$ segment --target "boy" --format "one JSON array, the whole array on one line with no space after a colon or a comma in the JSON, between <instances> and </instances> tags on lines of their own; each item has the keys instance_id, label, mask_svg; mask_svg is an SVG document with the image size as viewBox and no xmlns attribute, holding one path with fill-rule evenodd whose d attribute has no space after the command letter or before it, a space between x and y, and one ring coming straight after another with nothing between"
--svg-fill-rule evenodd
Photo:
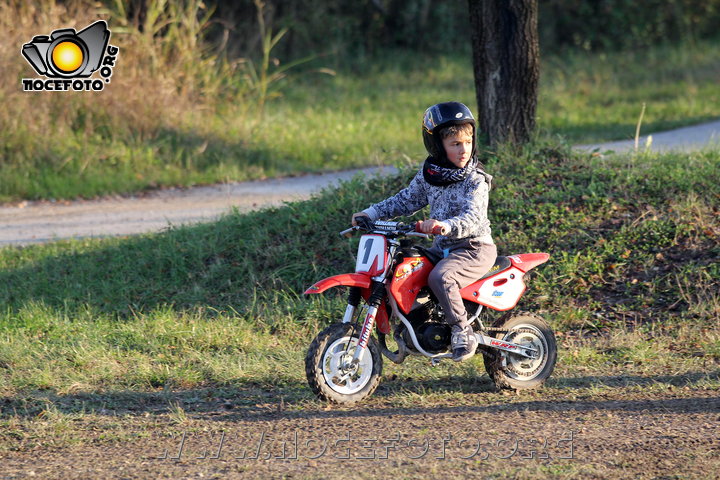
<instances>
[{"instance_id":1,"label":"boy","mask_svg":"<svg viewBox=\"0 0 720 480\"><path fill-rule=\"evenodd\" d=\"M445 318L452 330L451 341L452 357L454 361L465 361L474 355L477 345L460 293L461 289L482 277L494 264L498 252L492 238L487 212L491 177L482 170L476 156L476 125L473 115L464 104L456 102L447 102L434 105L426 110L423 120L423 140L429 156L408 186L393 196L353 215L352 225L356 216L366 216L373 220L411 214L429 204L431 218L419 223L419 230L430 234L436 226L441 227L442 234L435 237L432 248L442 259L436 265L429 276L428 283L445 313Z\"/></svg>"}]
</instances>

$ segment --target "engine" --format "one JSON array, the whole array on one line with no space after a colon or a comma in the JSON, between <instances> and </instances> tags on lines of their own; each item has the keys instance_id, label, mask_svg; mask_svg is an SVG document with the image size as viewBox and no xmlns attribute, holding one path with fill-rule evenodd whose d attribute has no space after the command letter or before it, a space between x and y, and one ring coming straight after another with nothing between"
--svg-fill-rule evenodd
<instances>
[{"instance_id":1,"label":"engine","mask_svg":"<svg viewBox=\"0 0 720 480\"><path fill-rule=\"evenodd\" d=\"M416 332L417 337L420 344L423 349L430 353L439 353L445 351L450 346L451 336L451 329L449 325L445 323L435 322L431 320L420 325Z\"/></svg>"},{"instance_id":2,"label":"engine","mask_svg":"<svg viewBox=\"0 0 720 480\"><path fill-rule=\"evenodd\" d=\"M434 299L429 298L424 302L408 314L406 317L410 322L420 345L424 350L430 353L440 353L446 351L450 345L451 337L451 328L444 320L444 316L440 308L435 303ZM403 329L403 340L410 349L414 350L411 336L407 330Z\"/></svg>"}]
</instances>

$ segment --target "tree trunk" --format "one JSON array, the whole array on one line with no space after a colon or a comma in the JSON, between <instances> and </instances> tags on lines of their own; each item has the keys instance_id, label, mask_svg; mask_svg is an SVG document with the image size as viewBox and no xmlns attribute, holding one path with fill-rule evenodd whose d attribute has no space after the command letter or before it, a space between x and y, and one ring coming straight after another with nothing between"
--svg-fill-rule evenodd
<instances>
[{"instance_id":1,"label":"tree trunk","mask_svg":"<svg viewBox=\"0 0 720 480\"><path fill-rule=\"evenodd\" d=\"M535 126L539 73L539 49L537 27L537 0L468 0L472 35L473 64L481 134L492 147L506 141L517 145L529 141Z\"/></svg>"}]
</instances>

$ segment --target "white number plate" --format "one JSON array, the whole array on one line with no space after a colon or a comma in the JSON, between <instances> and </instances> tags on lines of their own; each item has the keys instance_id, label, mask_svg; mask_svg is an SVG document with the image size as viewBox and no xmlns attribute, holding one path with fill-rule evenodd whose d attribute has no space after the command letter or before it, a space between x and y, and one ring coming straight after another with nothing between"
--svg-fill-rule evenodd
<instances>
[{"instance_id":1,"label":"white number plate","mask_svg":"<svg viewBox=\"0 0 720 480\"><path fill-rule=\"evenodd\" d=\"M372 276L376 276L382 273L385 269L385 264L387 259L386 246L386 241L385 236L369 234L361 236L358 252L355 271L358 273L368 273Z\"/></svg>"}]
</instances>

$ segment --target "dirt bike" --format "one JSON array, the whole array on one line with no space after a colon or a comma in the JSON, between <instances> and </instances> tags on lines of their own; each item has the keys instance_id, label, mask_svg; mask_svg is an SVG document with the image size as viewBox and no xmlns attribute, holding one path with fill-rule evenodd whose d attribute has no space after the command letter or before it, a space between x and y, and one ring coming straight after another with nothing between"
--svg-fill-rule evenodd
<instances>
[{"instance_id":1,"label":"dirt bike","mask_svg":"<svg viewBox=\"0 0 720 480\"><path fill-rule=\"evenodd\" d=\"M355 217L357 225L340 233L346 236L357 230L364 232L360 239L354 273L336 275L319 281L306 290L304 294L319 294L333 287L349 287L347 306L341 322L332 324L319 333L309 347L305 360L307 380L313 392L322 399L335 403L352 404L372 394L379 384L382 371L382 355L398 365L411 355L428 357L433 365L450 356L451 328L444 320L444 315L427 282L429 274L441 257L407 237L429 238L427 234L416 232L416 224L380 221L372 222L365 217ZM526 273L549 259L547 252L499 256L488 273L460 291L484 361L485 369L499 389L532 389L540 387L554 370L557 354L556 339L550 327L540 316L528 312L511 313L526 289L523 278ZM480 313L486 308L504 313L490 327L483 324ZM386 337L391 334L398 350L392 351L388 346ZM377 339L371 335L375 327Z\"/></svg>"}]
</instances>

